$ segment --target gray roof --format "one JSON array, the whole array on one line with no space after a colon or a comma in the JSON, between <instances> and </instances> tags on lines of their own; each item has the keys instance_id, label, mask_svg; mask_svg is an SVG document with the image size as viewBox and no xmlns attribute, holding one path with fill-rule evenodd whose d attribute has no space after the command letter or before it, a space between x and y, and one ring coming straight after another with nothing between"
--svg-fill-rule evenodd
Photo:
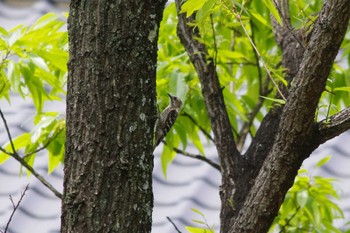
<instances>
[{"instance_id":1,"label":"gray roof","mask_svg":"<svg viewBox=\"0 0 350 233\"><path fill-rule=\"evenodd\" d=\"M221 178L219 172L205 163L178 155L168 169L167 178L163 177L159 154L162 148L157 148L155 155L153 180L154 196L155 201L153 215L153 233L172 233L176 231L166 218L168 216L172 219L181 231L186 232L184 228L187 225L195 225L191 219L203 220L190 209L195 208L203 212L209 225L215 224L217 230L219 226L220 201L218 191ZM16 161L10 159L0 166L0 179L1 183L0 194L0 229L3 229L12 211L12 205L9 199L9 194L17 201L26 184L30 183L30 188L23 200L10 225L10 233L26 233L30 232L43 233L59 232L61 204L59 200L38 181L32 176L28 177L25 175L19 176L20 166ZM323 156L332 155L330 162L320 169L316 170L311 174L337 178L336 186L341 192L341 198L340 205L345 212L346 220L350 221L350 166L350 131L319 147L304 164L310 171ZM8 29L20 23L28 24L34 21L43 14L47 12L59 12L66 9L65 0L18 1L0 1L0 25ZM30 101L24 101L18 95L12 94L11 99L11 105L4 101L0 101L0 106L4 113L13 136L30 131L35 110ZM53 184L61 193L63 176L62 166L51 174L47 176L47 157L44 152L36 156L35 169ZM53 102L44 107L48 110L53 109L64 112L65 108L64 102ZM215 147L207 144L205 149L208 158L217 160ZM1 122L0 131L0 143L3 144L7 139ZM23 4L16 8L15 4ZM196 151L192 146L189 150Z\"/></svg>"}]
</instances>

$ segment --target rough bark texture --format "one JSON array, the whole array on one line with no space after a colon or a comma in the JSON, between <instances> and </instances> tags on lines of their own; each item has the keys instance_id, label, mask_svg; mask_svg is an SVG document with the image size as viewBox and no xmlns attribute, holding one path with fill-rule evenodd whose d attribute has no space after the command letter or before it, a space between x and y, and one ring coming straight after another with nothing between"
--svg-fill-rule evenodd
<instances>
[{"instance_id":1,"label":"rough bark texture","mask_svg":"<svg viewBox=\"0 0 350 233\"><path fill-rule=\"evenodd\" d=\"M315 114L319 99L325 87L326 81L348 25L350 14L350 0L329 0L325 2L311 33L307 36L302 30L294 30L291 26L287 0L278 0L274 1L283 19L283 26L273 20L276 40L282 50L282 64L285 69L285 78L289 84L289 88L281 87L283 95L287 98L287 103L282 107L275 107L264 118L247 152L243 156L238 152L227 121L225 108L214 63L209 59L205 45L199 42L200 35L198 28L190 26L194 17L186 18L184 14L180 14L180 1L176 0L178 11L178 34L198 74L201 83L203 95L214 133L216 145L221 164L222 180L222 186L220 191L222 204L221 211L221 233L254 232L267 232L282 202L287 191L291 186L302 163L320 144L332 138L350 128L350 112L349 108L335 115L327 122L314 123Z\"/></svg>"},{"instance_id":2,"label":"rough bark texture","mask_svg":"<svg viewBox=\"0 0 350 233\"><path fill-rule=\"evenodd\" d=\"M335 0L333 1L326 1L317 21L309 42L307 46L298 72L292 83L287 101L282 113L278 132L272 148L264 162L239 214L230 227L230 233L239 232L266 232L269 228L284 198L285 194L292 184L295 176L302 163L320 143L316 138L318 127L314 122L315 113L320 96L323 91L334 60L344 36L348 25L350 14L350 0Z\"/></svg>"},{"instance_id":3,"label":"rough bark texture","mask_svg":"<svg viewBox=\"0 0 350 233\"><path fill-rule=\"evenodd\" d=\"M240 205L244 203L244 194L248 192L245 188L250 186L246 185L248 181L243 174L249 173L250 167L246 160L241 156L236 146L225 104L219 80L216 72L216 68L213 60L205 58L209 55L203 43L195 39L201 36L197 27L189 26L189 22L193 21L193 17L187 18L185 14L180 14L180 0L175 0L177 7L179 21L177 29L177 33L189 56L197 72L201 84L204 100L211 124L215 139L215 143L220 161L221 165L222 181L220 189L220 196L222 203L220 215L221 221L229 223L233 216L236 208L240 208ZM221 224L221 232L227 231L223 227L230 225L228 224ZM239 192L235 192L236 186L245 191Z\"/></svg>"},{"instance_id":4,"label":"rough bark texture","mask_svg":"<svg viewBox=\"0 0 350 233\"><path fill-rule=\"evenodd\" d=\"M84 1L72 0L68 23L70 51L67 104L67 135L65 165L64 192L62 211L62 233L111 232L151 232L153 199L152 190L152 176L153 162L152 147L153 128L156 116L155 99L157 46L158 30L166 0L150 0L146 1L128 0Z\"/></svg>"}]
</instances>

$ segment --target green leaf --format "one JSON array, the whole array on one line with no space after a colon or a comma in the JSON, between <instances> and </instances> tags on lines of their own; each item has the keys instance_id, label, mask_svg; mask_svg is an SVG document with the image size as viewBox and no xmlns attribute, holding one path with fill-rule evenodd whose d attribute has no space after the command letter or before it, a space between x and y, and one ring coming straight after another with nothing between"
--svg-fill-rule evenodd
<instances>
[{"instance_id":1,"label":"green leaf","mask_svg":"<svg viewBox=\"0 0 350 233\"><path fill-rule=\"evenodd\" d=\"M192 219L193 222L200 224L205 225L205 222L200 220Z\"/></svg>"},{"instance_id":2,"label":"green leaf","mask_svg":"<svg viewBox=\"0 0 350 233\"><path fill-rule=\"evenodd\" d=\"M350 92L350 87L337 87L332 90L334 91L341 91Z\"/></svg>"},{"instance_id":3,"label":"green leaf","mask_svg":"<svg viewBox=\"0 0 350 233\"><path fill-rule=\"evenodd\" d=\"M184 79L184 76L180 75L176 72L174 72L171 76L169 82L168 87L169 85L169 92L174 95L178 97L184 102L185 102L186 92L187 94L188 88L188 87Z\"/></svg>"},{"instance_id":4,"label":"green leaf","mask_svg":"<svg viewBox=\"0 0 350 233\"><path fill-rule=\"evenodd\" d=\"M208 0L187 0L181 7L181 12L179 13L186 13L186 17L190 17L194 12L202 8L203 6Z\"/></svg>"},{"instance_id":5,"label":"green leaf","mask_svg":"<svg viewBox=\"0 0 350 233\"><path fill-rule=\"evenodd\" d=\"M213 12L213 9L217 1L218 0L207 0L203 6L198 11L196 15L196 19L197 21L201 21L205 19L209 15Z\"/></svg>"},{"instance_id":6,"label":"green leaf","mask_svg":"<svg viewBox=\"0 0 350 233\"><path fill-rule=\"evenodd\" d=\"M63 161L64 149L64 145L60 142L57 140L55 140L51 142L47 148L48 152L49 150L48 168L48 172L49 174Z\"/></svg>"},{"instance_id":7,"label":"green leaf","mask_svg":"<svg viewBox=\"0 0 350 233\"><path fill-rule=\"evenodd\" d=\"M201 211L195 208L191 208L192 211L202 216L203 218L204 215Z\"/></svg>"},{"instance_id":8,"label":"green leaf","mask_svg":"<svg viewBox=\"0 0 350 233\"><path fill-rule=\"evenodd\" d=\"M180 119L178 118L176 123L175 123L173 127L177 134L179 136L184 150L187 146L187 139L186 130L180 122Z\"/></svg>"},{"instance_id":9,"label":"green leaf","mask_svg":"<svg viewBox=\"0 0 350 233\"><path fill-rule=\"evenodd\" d=\"M176 154L172 149L167 146L164 146L163 151L161 155L161 160L162 170L165 177L167 177L167 169L168 165L172 162L176 155Z\"/></svg>"},{"instance_id":10,"label":"green leaf","mask_svg":"<svg viewBox=\"0 0 350 233\"><path fill-rule=\"evenodd\" d=\"M15 46L14 45L22 36L22 34L20 30L15 30L12 34L11 32L8 42L9 47ZM19 25L19 28L23 26Z\"/></svg>"},{"instance_id":11,"label":"green leaf","mask_svg":"<svg viewBox=\"0 0 350 233\"><path fill-rule=\"evenodd\" d=\"M316 167L320 167L327 163L332 157L333 156L328 155L330 156L327 156L320 160L316 165Z\"/></svg>"},{"instance_id":12,"label":"green leaf","mask_svg":"<svg viewBox=\"0 0 350 233\"><path fill-rule=\"evenodd\" d=\"M31 137L30 133L24 133L15 138L13 140L14 145L16 149L17 150L21 149L25 147L29 144L31 143Z\"/></svg>"},{"instance_id":13,"label":"green leaf","mask_svg":"<svg viewBox=\"0 0 350 233\"><path fill-rule=\"evenodd\" d=\"M265 99L268 100L278 103L283 105L287 102L283 101L285 100L273 98L261 96L260 97Z\"/></svg>"},{"instance_id":14,"label":"green leaf","mask_svg":"<svg viewBox=\"0 0 350 233\"><path fill-rule=\"evenodd\" d=\"M12 141L16 150L17 151L28 146L31 142L31 135L28 133L24 133L12 139ZM10 156L5 153L1 151L0 154L0 164L6 161ZM12 147L10 141L1 147L4 148L7 152L12 153L13 153Z\"/></svg>"},{"instance_id":15,"label":"green leaf","mask_svg":"<svg viewBox=\"0 0 350 233\"><path fill-rule=\"evenodd\" d=\"M21 75L19 67L19 64L14 62L10 60L8 63L7 72L8 77L10 81L11 85L14 90L15 91L21 94L23 98L23 94L20 90L21 86L20 74Z\"/></svg>"},{"instance_id":16,"label":"green leaf","mask_svg":"<svg viewBox=\"0 0 350 233\"><path fill-rule=\"evenodd\" d=\"M57 123L57 113L53 112L46 112L48 113L43 113L36 116L34 120L35 126L33 130L32 131L32 140L33 142L37 142L39 144L46 140L47 140L48 135L53 132L52 131Z\"/></svg>"},{"instance_id":17,"label":"green leaf","mask_svg":"<svg viewBox=\"0 0 350 233\"><path fill-rule=\"evenodd\" d=\"M297 193L297 201L301 208L303 208L306 204L308 200L309 194L308 196L308 192L307 190L303 190Z\"/></svg>"},{"instance_id":18,"label":"green leaf","mask_svg":"<svg viewBox=\"0 0 350 233\"><path fill-rule=\"evenodd\" d=\"M263 1L266 6L269 10L270 12L274 17L280 25L283 25L283 23L277 9L276 8L272 1L273 0L265 0Z\"/></svg>"},{"instance_id":19,"label":"green leaf","mask_svg":"<svg viewBox=\"0 0 350 233\"><path fill-rule=\"evenodd\" d=\"M261 23L270 29L272 29L272 27L268 21L260 14L257 12L253 10L250 10L250 15L251 13L253 17Z\"/></svg>"},{"instance_id":20,"label":"green leaf","mask_svg":"<svg viewBox=\"0 0 350 233\"><path fill-rule=\"evenodd\" d=\"M67 67L68 53L64 51L55 50L47 51L43 49L38 49L37 51L36 49L36 54L43 58L44 60L49 61L51 65L62 71L66 72L67 71Z\"/></svg>"},{"instance_id":21,"label":"green leaf","mask_svg":"<svg viewBox=\"0 0 350 233\"><path fill-rule=\"evenodd\" d=\"M198 134L198 131L197 131L190 133L189 136L192 142L199 151L201 155L204 155L204 148Z\"/></svg>"},{"instance_id":22,"label":"green leaf","mask_svg":"<svg viewBox=\"0 0 350 233\"><path fill-rule=\"evenodd\" d=\"M7 39L5 39L0 36L0 53L1 51L1 50L6 51L8 46L6 40ZM0 63L2 63L3 58L4 59L2 56Z\"/></svg>"},{"instance_id":23,"label":"green leaf","mask_svg":"<svg viewBox=\"0 0 350 233\"><path fill-rule=\"evenodd\" d=\"M307 169L303 168L300 168L298 171L298 175L302 174L307 173Z\"/></svg>"},{"instance_id":24,"label":"green leaf","mask_svg":"<svg viewBox=\"0 0 350 233\"><path fill-rule=\"evenodd\" d=\"M207 230L209 229L194 227L186 226L186 230L191 233L209 233L213 231Z\"/></svg>"},{"instance_id":25,"label":"green leaf","mask_svg":"<svg viewBox=\"0 0 350 233\"><path fill-rule=\"evenodd\" d=\"M50 23L56 20L57 20L58 16L56 14L52 13L48 13L38 19L33 25L31 29L32 30L37 30L46 26Z\"/></svg>"},{"instance_id":26,"label":"green leaf","mask_svg":"<svg viewBox=\"0 0 350 233\"><path fill-rule=\"evenodd\" d=\"M29 166L33 167L36 155L35 153L31 155L25 157L24 159L27 163ZM26 169L27 173L28 178L31 174L31 173L30 171ZM21 168L22 170L22 167Z\"/></svg>"},{"instance_id":27,"label":"green leaf","mask_svg":"<svg viewBox=\"0 0 350 233\"><path fill-rule=\"evenodd\" d=\"M0 26L0 34L5 35L3 36L9 37L9 34L6 29Z\"/></svg>"},{"instance_id":28,"label":"green leaf","mask_svg":"<svg viewBox=\"0 0 350 233\"><path fill-rule=\"evenodd\" d=\"M168 145L164 145L163 150L161 157L162 170L165 177L166 177L166 172L168 165L172 162L176 155L176 153L173 149L174 147L178 147L179 143L180 143L180 139L178 135L174 135L172 130L172 128L166 136L165 140L167 144Z\"/></svg>"},{"instance_id":29,"label":"green leaf","mask_svg":"<svg viewBox=\"0 0 350 233\"><path fill-rule=\"evenodd\" d=\"M5 75L3 70L0 70L0 97L5 96L8 100L9 95L9 91L11 87L9 80L7 79Z\"/></svg>"},{"instance_id":30,"label":"green leaf","mask_svg":"<svg viewBox=\"0 0 350 233\"><path fill-rule=\"evenodd\" d=\"M3 162L8 161L6 160L10 158L10 156L9 155L1 151L0 152L0 164L5 163ZM2 147L5 149L6 150L6 147ZM9 153L10 151L7 150Z\"/></svg>"},{"instance_id":31,"label":"green leaf","mask_svg":"<svg viewBox=\"0 0 350 233\"><path fill-rule=\"evenodd\" d=\"M25 82L31 94L33 101L38 113L41 113L43 106L43 95L47 93L46 92L43 87L43 83L40 81L38 77L34 76L34 69L33 63L29 63L28 65L21 66L21 73L23 74Z\"/></svg>"}]
</instances>

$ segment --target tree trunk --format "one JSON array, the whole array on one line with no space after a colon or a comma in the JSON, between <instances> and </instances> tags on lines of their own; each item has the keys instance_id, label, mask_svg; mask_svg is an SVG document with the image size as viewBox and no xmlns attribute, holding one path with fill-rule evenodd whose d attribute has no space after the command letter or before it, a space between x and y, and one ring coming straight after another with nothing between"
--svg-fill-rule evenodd
<instances>
[{"instance_id":1,"label":"tree trunk","mask_svg":"<svg viewBox=\"0 0 350 233\"><path fill-rule=\"evenodd\" d=\"M156 119L155 99L157 46L158 30L166 0L150 0L146 1L128 0L84 1L72 0L68 22L70 53L67 95L67 137L65 163L64 194L62 212L62 232L84 233L89 232L151 232L153 199L152 190L153 150L152 141L154 124Z\"/></svg>"},{"instance_id":2,"label":"tree trunk","mask_svg":"<svg viewBox=\"0 0 350 233\"><path fill-rule=\"evenodd\" d=\"M187 17L180 10L182 1L175 0L178 8L178 35L188 54L198 74L201 83L203 95L215 138L216 145L221 164L222 182L220 195L222 203L220 216L222 233L267 232L276 215L288 189L292 186L296 174L302 163L320 144L350 128L350 108L340 112L332 117L330 123L324 122L315 122L315 114L321 94L324 90L331 68L345 34L349 22L350 12L350 0L326 0L309 38L302 38L303 32L291 28L288 4L288 0L278 0L274 1L283 17L283 27L274 22L275 37L283 52L282 63L286 71L284 76L291 86L287 88L281 88L283 94L287 100L284 106L271 109L262 122L246 153L242 155L237 151L234 139L227 123L227 115L219 84L214 64L210 59L205 44L196 38L201 38L198 27L193 26L193 20L195 16ZM210 100L215 96L216 102ZM215 114L211 114L215 108Z\"/></svg>"}]
</instances>

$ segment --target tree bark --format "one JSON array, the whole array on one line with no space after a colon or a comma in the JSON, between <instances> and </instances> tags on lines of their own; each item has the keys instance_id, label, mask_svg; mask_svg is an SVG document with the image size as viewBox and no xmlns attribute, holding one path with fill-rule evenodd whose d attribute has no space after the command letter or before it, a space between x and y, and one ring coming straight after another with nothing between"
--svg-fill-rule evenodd
<instances>
[{"instance_id":1,"label":"tree bark","mask_svg":"<svg viewBox=\"0 0 350 233\"><path fill-rule=\"evenodd\" d=\"M233 222L229 232L267 232L283 201L285 194L292 185L295 176L302 163L320 144L318 124L314 122L315 114L319 99L323 91L334 60L338 52L341 43L343 39L349 22L350 12L350 0L331 0L325 2L322 10L316 22L298 71L289 91L289 95L281 117L278 133L271 150L266 158L238 216Z\"/></svg>"},{"instance_id":2,"label":"tree bark","mask_svg":"<svg viewBox=\"0 0 350 233\"><path fill-rule=\"evenodd\" d=\"M191 26L194 16L186 18L184 14L180 14L180 1L176 0L178 11L178 35L188 54L198 74L201 83L203 96L211 122L222 170L222 186L220 191L222 204L220 217L221 221L221 232L267 232L277 213L287 191L292 185L298 170L303 162L320 144L350 128L349 109L344 110L330 119L332 123L314 122L315 114L319 99L323 91L334 60L344 36L349 21L350 11L350 0L332 0L326 1L310 35L304 35L304 31L291 29L290 19L287 0L274 0L284 21L282 26L273 21L276 40L282 50L282 64L285 69L285 78L289 84L289 88L281 87L283 95L288 99L284 107L275 107L265 116L247 152L242 156L237 150L230 128L227 123L224 108L223 100L212 101L213 96L221 98L221 90L213 61L209 59L205 45L195 38L200 38L198 27Z\"/></svg>"},{"instance_id":3,"label":"tree bark","mask_svg":"<svg viewBox=\"0 0 350 233\"><path fill-rule=\"evenodd\" d=\"M237 210L241 207L245 198L244 194L249 191L247 183L250 181L245 178L251 177L242 175L251 172L251 167L239 152L236 146L231 126L227 112L222 91L214 62L211 58L207 59L208 53L205 44L196 39L201 37L198 27L190 26L195 17L186 18L186 14L180 14L181 4L179 0L175 0L177 7L179 23L178 21L177 33L189 56L196 70L201 84L205 104L210 119L216 146L221 165L222 182L220 189L220 196L222 204L220 213L221 225L221 232L227 232L226 228ZM236 192L238 186L241 192Z\"/></svg>"},{"instance_id":4,"label":"tree bark","mask_svg":"<svg viewBox=\"0 0 350 233\"><path fill-rule=\"evenodd\" d=\"M77 233L94 232L151 232L153 199L152 188L153 153L153 128L156 118L155 100L157 47L158 30L166 0L159 0L85 1L72 0L68 22L70 53L67 94L67 132L63 204L62 209L62 233L73 232Z\"/></svg>"}]
</instances>

